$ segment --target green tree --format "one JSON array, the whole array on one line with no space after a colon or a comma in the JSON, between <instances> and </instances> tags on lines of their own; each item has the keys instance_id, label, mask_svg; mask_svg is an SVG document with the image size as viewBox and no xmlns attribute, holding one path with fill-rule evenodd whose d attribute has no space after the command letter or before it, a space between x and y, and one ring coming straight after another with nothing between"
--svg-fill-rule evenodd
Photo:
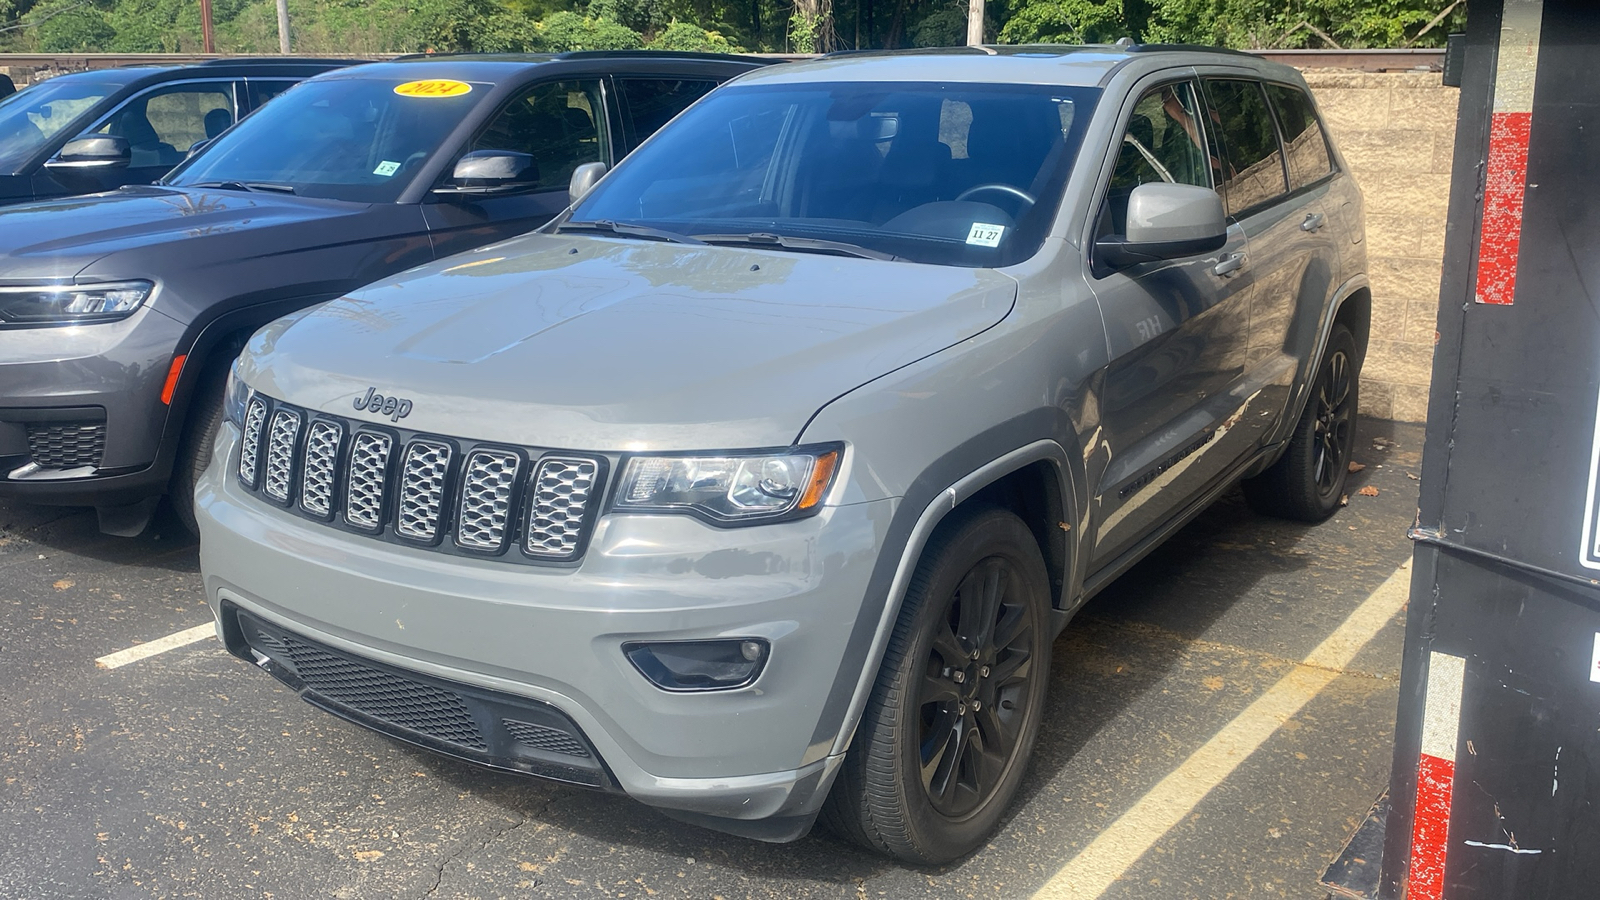
<instances>
[{"instance_id":1,"label":"green tree","mask_svg":"<svg viewBox=\"0 0 1600 900\"><path fill-rule=\"evenodd\" d=\"M649 49L698 52L718 52L722 53L743 52L743 48L731 43L719 32L707 30L691 23L674 21L658 34L646 45Z\"/></svg>"},{"instance_id":2,"label":"green tree","mask_svg":"<svg viewBox=\"0 0 1600 900\"><path fill-rule=\"evenodd\" d=\"M39 23L32 29L34 41L39 49L45 52L95 52L107 47L115 36L115 31L107 20L106 14L100 7L71 0L56 0L33 8L27 19Z\"/></svg>"},{"instance_id":3,"label":"green tree","mask_svg":"<svg viewBox=\"0 0 1600 900\"><path fill-rule=\"evenodd\" d=\"M1111 42L1129 34L1120 0L1034 0L1019 8L1001 30L998 39L1004 43L1098 43Z\"/></svg>"},{"instance_id":4,"label":"green tree","mask_svg":"<svg viewBox=\"0 0 1600 900\"><path fill-rule=\"evenodd\" d=\"M539 24L539 32L545 49L558 51L573 50L603 50L640 49L645 45L640 34L616 22L591 18L571 12L563 11L546 16Z\"/></svg>"}]
</instances>

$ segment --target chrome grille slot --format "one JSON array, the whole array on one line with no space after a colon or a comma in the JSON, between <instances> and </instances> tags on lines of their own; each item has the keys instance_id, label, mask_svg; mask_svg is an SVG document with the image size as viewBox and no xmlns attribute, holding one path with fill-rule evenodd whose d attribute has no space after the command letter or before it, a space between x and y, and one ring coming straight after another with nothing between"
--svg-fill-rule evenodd
<instances>
[{"instance_id":1,"label":"chrome grille slot","mask_svg":"<svg viewBox=\"0 0 1600 900\"><path fill-rule=\"evenodd\" d=\"M296 446L301 424L300 413L287 409L280 409L273 414L268 434L266 461L263 480L263 491L278 501L288 501Z\"/></svg>"},{"instance_id":2,"label":"chrome grille slot","mask_svg":"<svg viewBox=\"0 0 1600 900\"><path fill-rule=\"evenodd\" d=\"M345 509L345 520L353 526L375 531L382 523L384 490L393 442L388 434L362 432L355 435L350 452Z\"/></svg>"},{"instance_id":3,"label":"chrome grille slot","mask_svg":"<svg viewBox=\"0 0 1600 900\"><path fill-rule=\"evenodd\" d=\"M300 495L300 505L308 512L321 517L327 517L332 509L334 482L337 458L343 435L343 427L337 423L319 418L309 426L303 465Z\"/></svg>"},{"instance_id":4,"label":"chrome grille slot","mask_svg":"<svg viewBox=\"0 0 1600 900\"><path fill-rule=\"evenodd\" d=\"M259 452L263 427L266 415L266 404L259 398L251 398L244 418L239 467L240 480L252 489L257 483Z\"/></svg>"},{"instance_id":5,"label":"chrome grille slot","mask_svg":"<svg viewBox=\"0 0 1600 900\"><path fill-rule=\"evenodd\" d=\"M509 519L512 495L521 459L515 453L491 450L478 450L469 455L463 468L462 485L455 539L459 546L479 550L500 550L504 543Z\"/></svg>"},{"instance_id":6,"label":"chrome grille slot","mask_svg":"<svg viewBox=\"0 0 1600 900\"><path fill-rule=\"evenodd\" d=\"M546 458L540 462L533 480L525 547L528 554L553 559L568 559L576 554L583 531L585 516L598 474L598 465L594 460L579 458Z\"/></svg>"},{"instance_id":7,"label":"chrome grille slot","mask_svg":"<svg viewBox=\"0 0 1600 900\"><path fill-rule=\"evenodd\" d=\"M449 445L428 440L415 440L407 447L402 467L396 532L404 536L421 540L433 540L439 533L441 513L444 504L452 450Z\"/></svg>"}]
</instances>

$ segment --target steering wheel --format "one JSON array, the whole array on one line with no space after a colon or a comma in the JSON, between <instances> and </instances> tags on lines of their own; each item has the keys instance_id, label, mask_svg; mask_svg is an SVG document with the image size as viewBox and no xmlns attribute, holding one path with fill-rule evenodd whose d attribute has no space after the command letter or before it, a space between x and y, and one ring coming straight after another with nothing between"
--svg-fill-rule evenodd
<instances>
[{"instance_id":1,"label":"steering wheel","mask_svg":"<svg viewBox=\"0 0 1600 900\"><path fill-rule=\"evenodd\" d=\"M1025 203L1019 213L1025 212L1038 201L1034 196L1012 185L1001 183L986 183L971 187L961 192L954 200L961 201L966 200L976 194L989 191L1007 194Z\"/></svg>"}]
</instances>

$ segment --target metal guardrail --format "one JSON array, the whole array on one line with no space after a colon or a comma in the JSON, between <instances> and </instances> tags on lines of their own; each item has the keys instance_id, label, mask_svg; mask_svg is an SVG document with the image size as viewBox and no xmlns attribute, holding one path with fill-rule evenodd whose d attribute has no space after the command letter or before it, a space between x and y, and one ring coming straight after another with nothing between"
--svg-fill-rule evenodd
<instances>
[{"instance_id":1,"label":"metal guardrail","mask_svg":"<svg viewBox=\"0 0 1600 900\"><path fill-rule=\"evenodd\" d=\"M1438 71L1442 69L1444 49L1397 49L1393 50L1274 50L1252 51L1266 59L1300 68L1338 68L1372 72L1421 70ZM48 54L0 54L0 69L29 70L48 76L62 73L136 65L183 65L227 57L227 54L181 54L52 53ZM400 54L353 54L346 57L379 60L392 58ZM789 59L804 58L795 54L750 54ZM272 58L265 55L247 55L259 58Z\"/></svg>"}]
</instances>

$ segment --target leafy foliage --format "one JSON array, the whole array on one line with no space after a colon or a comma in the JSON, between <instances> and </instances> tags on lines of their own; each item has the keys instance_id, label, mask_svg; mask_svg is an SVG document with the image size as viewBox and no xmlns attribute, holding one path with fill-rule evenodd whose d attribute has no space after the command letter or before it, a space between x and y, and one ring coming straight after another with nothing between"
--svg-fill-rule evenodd
<instances>
[{"instance_id":1,"label":"leafy foliage","mask_svg":"<svg viewBox=\"0 0 1600 900\"><path fill-rule=\"evenodd\" d=\"M798 52L857 48L956 45L966 40L966 0L288 0L295 53L340 55L389 52L480 50L486 52L637 48ZM1136 40L1197 43L1243 48L1440 46L1446 34L1465 26L1464 2L1430 27L1451 0L987 0L986 36L1005 42L1109 42L1125 36ZM193 52L201 47L197 0L0 0L0 23L19 26L0 31L0 50L59 52ZM218 50L236 53L276 53L278 41L274 0L213 0Z\"/></svg>"}]
</instances>

